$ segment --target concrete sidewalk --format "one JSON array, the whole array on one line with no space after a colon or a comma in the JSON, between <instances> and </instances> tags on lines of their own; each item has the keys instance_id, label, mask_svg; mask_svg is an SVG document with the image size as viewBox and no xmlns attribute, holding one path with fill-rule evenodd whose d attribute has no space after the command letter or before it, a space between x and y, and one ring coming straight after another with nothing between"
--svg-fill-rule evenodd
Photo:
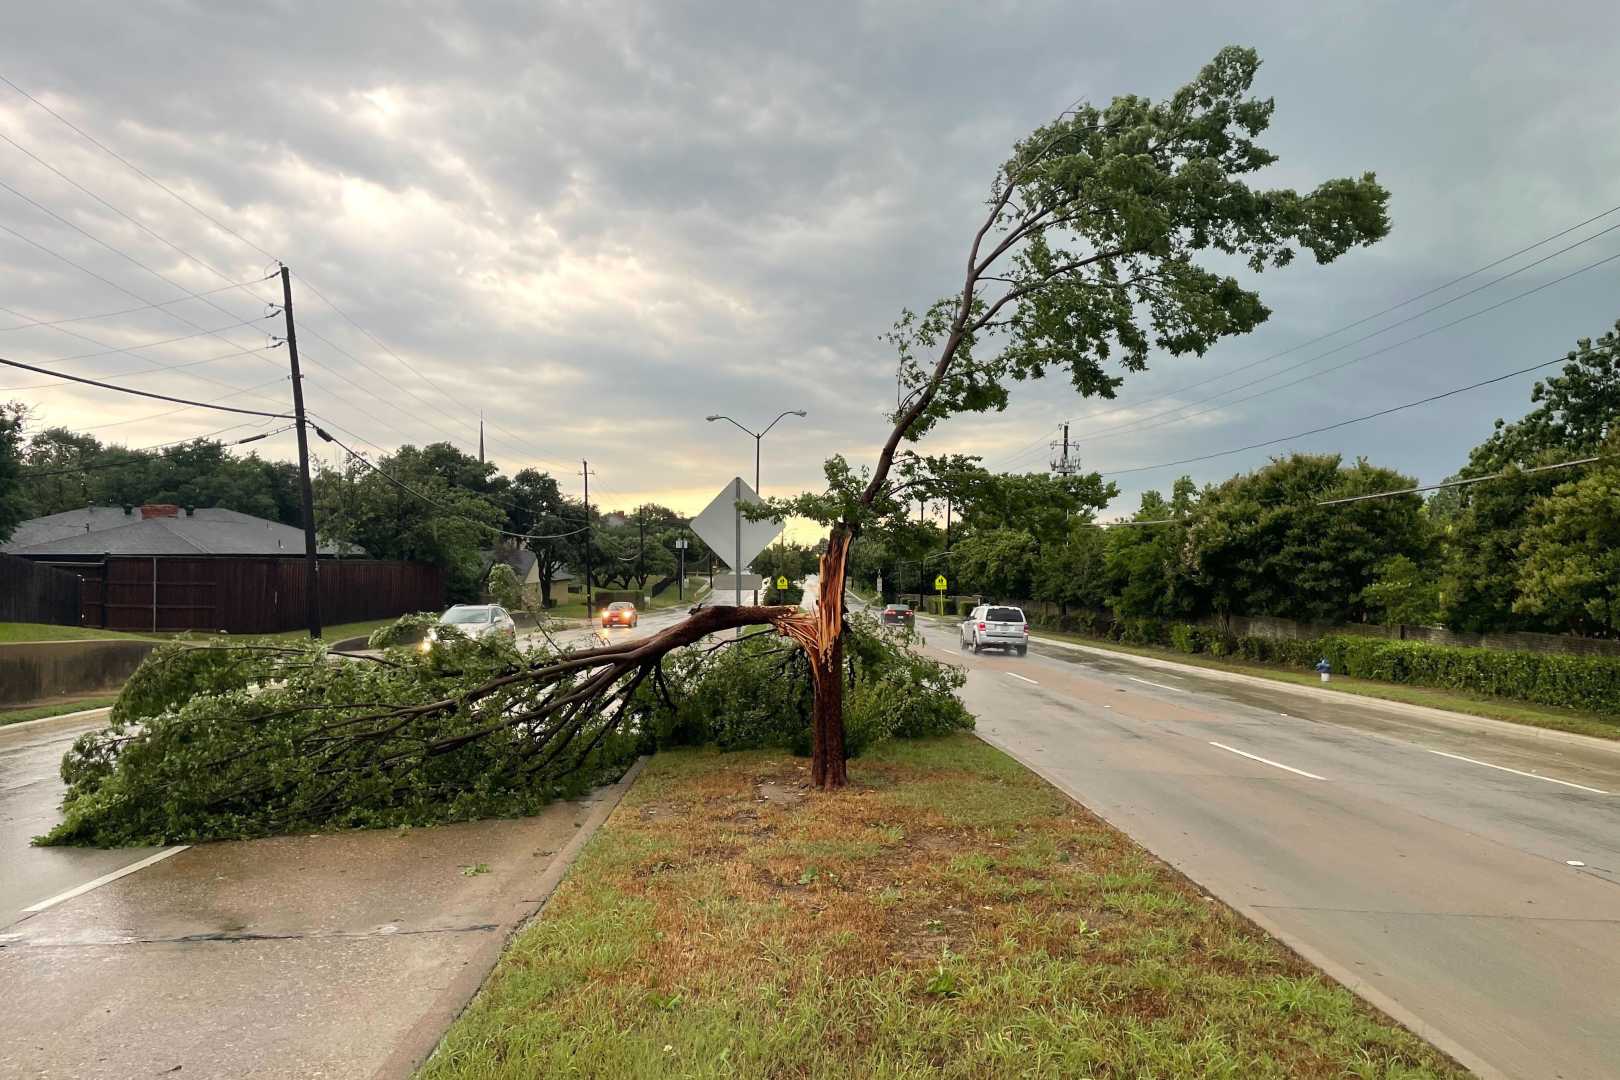
<instances>
[{"instance_id":1,"label":"concrete sidewalk","mask_svg":"<svg viewBox=\"0 0 1620 1080\"><path fill-rule=\"evenodd\" d=\"M360 831L200 845L14 924L0 940L0 991L9 1002L27 1001L0 1030L0 1075L37 1078L118 1078L163 1075L272 1078L408 1076L475 992L512 933L543 904L584 842L613 809L638 769L621 782L580 802L557 804L536 817L397 831Z\"/></svg>"}]
</instances>

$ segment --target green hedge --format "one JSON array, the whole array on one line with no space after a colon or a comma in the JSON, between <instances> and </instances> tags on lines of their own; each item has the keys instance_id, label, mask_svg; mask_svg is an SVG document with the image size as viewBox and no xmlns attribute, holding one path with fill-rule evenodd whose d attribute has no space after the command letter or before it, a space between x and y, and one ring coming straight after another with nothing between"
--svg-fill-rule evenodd
<instances>
[{"instance_id":1,"label":"green hedge","mask_svg":"<svg viewBox=\"0 0 1620 1080\"><path fill-rule=\"evenodd\" d=\"M1307 640L1227 635L1207 626L1133 619L1116 621L1102 628L1102 636L1128 644L1167 646L1183 653L1209 655L1296 668L1310 668L1325 656L1334 673L1375 680L1516 699L1545 705L1566 707L1620 717L1620 658L1509 651L1438 645L1355 635L1333 635Z\"/></svg>"}]
</instances>

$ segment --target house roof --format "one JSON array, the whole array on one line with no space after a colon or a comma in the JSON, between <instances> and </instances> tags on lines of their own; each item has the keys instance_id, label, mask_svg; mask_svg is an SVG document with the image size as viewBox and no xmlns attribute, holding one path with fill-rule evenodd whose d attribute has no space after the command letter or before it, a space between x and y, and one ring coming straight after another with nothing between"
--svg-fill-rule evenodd
<instances>
[{"instance_id":1,"label":"house roof","mask_svg":"<svg viewBox=\"0 0 1620 1080\"><path fill-rule=\"evenodd\" d=\"M520 582L528 582L535 570L536 556L534 552L526 548L503 548L498 555L495 549L486 549L480 552L482 561L480 572L486 576L497 560L513 568ZM565 568L559 567L552 576L553 582L572 581L572 574Z\"/></svg>"},{"instance_id":2,"label":"house roof","mask_svg":"<svg viewBox=\"0 0 1620 1080\"><path fill-rule=\"evenodd\" d=\"M191 512L179 511L173 515L142 516L142 508L88 507L22 522L0 551L16 556L133 555L297 555L304 552L303 529L227 509L199 508ZM329 543L316 547L321 554L338 554L337 546Z\"/></svg>"}]
</instances>

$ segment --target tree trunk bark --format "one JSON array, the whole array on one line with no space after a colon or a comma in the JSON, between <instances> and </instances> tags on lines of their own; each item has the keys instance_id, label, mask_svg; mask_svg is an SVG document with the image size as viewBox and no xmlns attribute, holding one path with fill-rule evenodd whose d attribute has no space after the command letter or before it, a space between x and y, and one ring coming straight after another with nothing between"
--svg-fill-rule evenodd
<instances>
[{"instance_id":1,"label":"tree trunk bark","mask_svg":"<svg viewBox=\"0 0 1620 1080\"><path fill-rule=\"evenodd\" d=\"M820 558L817 608L813 618L813 632L800 642L808 654L813 690L812 730L812 783L825 790L841 788L847 784L847 772L843 710L843 664L844 596L848 550L853 538L848 527L841 523L832 528L825 554Z\"/></svg>"}]
</instances>

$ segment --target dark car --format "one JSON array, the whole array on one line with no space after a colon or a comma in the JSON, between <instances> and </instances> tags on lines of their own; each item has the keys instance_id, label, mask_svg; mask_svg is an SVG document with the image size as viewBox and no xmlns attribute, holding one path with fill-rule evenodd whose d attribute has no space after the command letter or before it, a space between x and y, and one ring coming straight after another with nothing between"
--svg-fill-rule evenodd
<instances>
[{"instance_id":1,"label":"dark car","mask_svg":"<svg viewBox=\"0 0 1620 1080\"><path fill-rule=\"evenodd\" d=\"M909 605L898 603L886 605L881 615L882 624L887 625L913 627L915 614Z\"/></svg>"},{"instance_id":2,"label":"dark car","mask_svg":"<svg viewBox=\"0 0 1620 1080\"><path fill-rule=\"evenodd\" d=\"M638 613L634 603L621 601L612 603L601 612L601 625L605 628L613 626L634 627L638 625Z\"/></svg>"}]
</instances>

